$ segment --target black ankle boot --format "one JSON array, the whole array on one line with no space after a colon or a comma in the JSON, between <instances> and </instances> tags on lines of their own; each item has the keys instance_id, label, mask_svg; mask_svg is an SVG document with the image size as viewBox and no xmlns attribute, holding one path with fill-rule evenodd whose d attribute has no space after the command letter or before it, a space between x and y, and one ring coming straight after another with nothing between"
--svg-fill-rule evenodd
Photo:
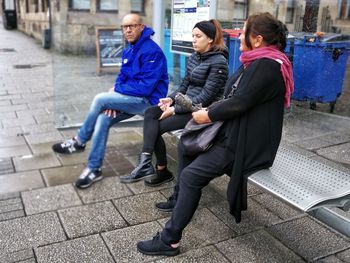
<instances>
[{"instance_id":1,"label":"black ankle boot","mask_svg":"<svg viewBox=\"0 0 350 263\"><path fill-rule=\"evenodd\" d=\"M121 176L119 177L121 182L124 183L132 183L143 179L155 175L155 170L152 164L152 155L150 154L146 154L142 153L139 159L139 163L131 173L130 175Z\"/></svg>"}]
</instances>

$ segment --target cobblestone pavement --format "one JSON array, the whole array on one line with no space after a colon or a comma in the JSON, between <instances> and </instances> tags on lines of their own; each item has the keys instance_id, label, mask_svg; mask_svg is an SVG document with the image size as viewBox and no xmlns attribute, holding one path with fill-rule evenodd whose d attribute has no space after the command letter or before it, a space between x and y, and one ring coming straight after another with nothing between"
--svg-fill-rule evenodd
<instances>
[{"instance_id":1,"label":"cobblestone pavement","mask_svg":"<svg viewBox=\"0 0 350 263\"><path fill-rule=\"evenodd\" d=\"M240 224L236 224L228 211L226 196L227 176L217 179L204 189L200 206L189 226L185 230L181 245L181 255L171 258L145 256L137 252L135 245L137 241L151 237L164 226L170 214L158 212L154 207L154 203L165 199L171 193L174 182L155 188L146 187L142 182L126 185L119 183L118 176L128 173L135 166L142 142L142 129L135 127L114 127L111 131L103 170L105 178L88 189L78 190L72 184L85 166L88 151L72 156L55 155L51 150L52 143L74 135L74 129L56 130L53 81L58 74L52 64L52 55L49 51L42 49L39 43L17 31L6 31L0 26L0 262L201 262L350 262L350 239L303 213L295 210L269 195L250 185L249 190L248 208ZM310 110L295 103L290 113L286 114L282 144L286 147L350 174L350 119L348 115L343 116ZM170 169L176 172L176 143L173 137L166 135L169 157ZM83 86L91 80L86 72ZM71 76L59 75L68 80ZM345 217L349 217L349 213L342 212ZM70 89L68 82L63 88Z\"/></svg>"}]
</instances>

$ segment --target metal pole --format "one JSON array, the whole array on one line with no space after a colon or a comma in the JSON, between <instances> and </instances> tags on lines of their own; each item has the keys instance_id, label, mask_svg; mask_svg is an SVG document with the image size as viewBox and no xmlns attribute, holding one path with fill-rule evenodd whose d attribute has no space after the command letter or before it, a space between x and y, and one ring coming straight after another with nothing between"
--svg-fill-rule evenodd
<instances>
[{"instance_id":1,"label":"metal pole","mask_svg":"<svg viewBox=\"0 0 350 263\"><path fill-rule=\"evenodd\" d=\"M308 213L322 222L330 226L338 231L348 237L350 237L350 219L346 218L327 208L318 208L320 209L313 210Z\"/></svg>"},{"instance_id":2,"label":"metal pole","mask_svg":"<svg viewBox=\"0 0 350 263\"><path fill-rule=\"evenodd\" d=\"M153 3L153 30L155 31L155 35L153 36L153 40L162 48L164 48L164 16L165 12L164 5L164 1L162 0L154 0Z\"/></svg>"}]
</instances>

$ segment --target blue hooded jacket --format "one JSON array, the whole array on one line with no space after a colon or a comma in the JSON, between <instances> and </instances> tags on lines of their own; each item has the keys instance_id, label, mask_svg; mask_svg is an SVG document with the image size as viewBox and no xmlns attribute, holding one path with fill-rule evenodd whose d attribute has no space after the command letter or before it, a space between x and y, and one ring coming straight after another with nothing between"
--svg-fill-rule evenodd
<instances>
[{"instance_id":1,"label":"blue hooded jacket","mask_svg":"<svg viewBox=\"0 0 350 263\"><path fill-rule=\"evenodd\" d=\"M139 97L144 97L148 99L151 105L155 105L158 104L160 98L166 97L168 90L169 79L168 78L166 57L161 49L150 37L155 32L150 28L145 26L142 34L135 44L130 44L123 50L122 57L122 66L114 85L114 90L122 94Z\"/></svg>"}]
</instances>

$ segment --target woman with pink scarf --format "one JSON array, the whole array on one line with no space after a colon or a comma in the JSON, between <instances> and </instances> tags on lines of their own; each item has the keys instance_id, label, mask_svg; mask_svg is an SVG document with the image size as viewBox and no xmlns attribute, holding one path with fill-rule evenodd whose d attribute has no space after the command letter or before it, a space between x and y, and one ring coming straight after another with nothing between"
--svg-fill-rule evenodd
<instances>
[{"instance_id":1,"label":"woman with pink scarf","mask_svg":"<svg viewBox=\"0 0 350 263\"><path fill-rule=\"evenodd\" d=\"M247 177L258 170L272 166L281 139L283 122L284 108L290 106L290 97L294 88L291 63L283 52L286 45L286 29L285 25L268 13L259 13L248 17L240 37L242 55L240 59L242 66L226 83L224 99L213 104L209 108L192 113L193 120L199 123L204 123L218 121L224 121L212 147L207 151L195 156L186 156L180 139L178 147L178 172L177 183L174 193L166 202L158 203L156 207L164 207L173 212L171 218L166 224L164 229L151 240L142 241L137 244L138 251L145 254L174 256L179 253L179 246L183 230L189 223L198 206L202 190L211 180L224 174L230 175L230 179L227 190L227 198L229 203L230 213L234 216L237 223L241 222L241 211L247 209Z\"/></svg>"}]
</instances>

